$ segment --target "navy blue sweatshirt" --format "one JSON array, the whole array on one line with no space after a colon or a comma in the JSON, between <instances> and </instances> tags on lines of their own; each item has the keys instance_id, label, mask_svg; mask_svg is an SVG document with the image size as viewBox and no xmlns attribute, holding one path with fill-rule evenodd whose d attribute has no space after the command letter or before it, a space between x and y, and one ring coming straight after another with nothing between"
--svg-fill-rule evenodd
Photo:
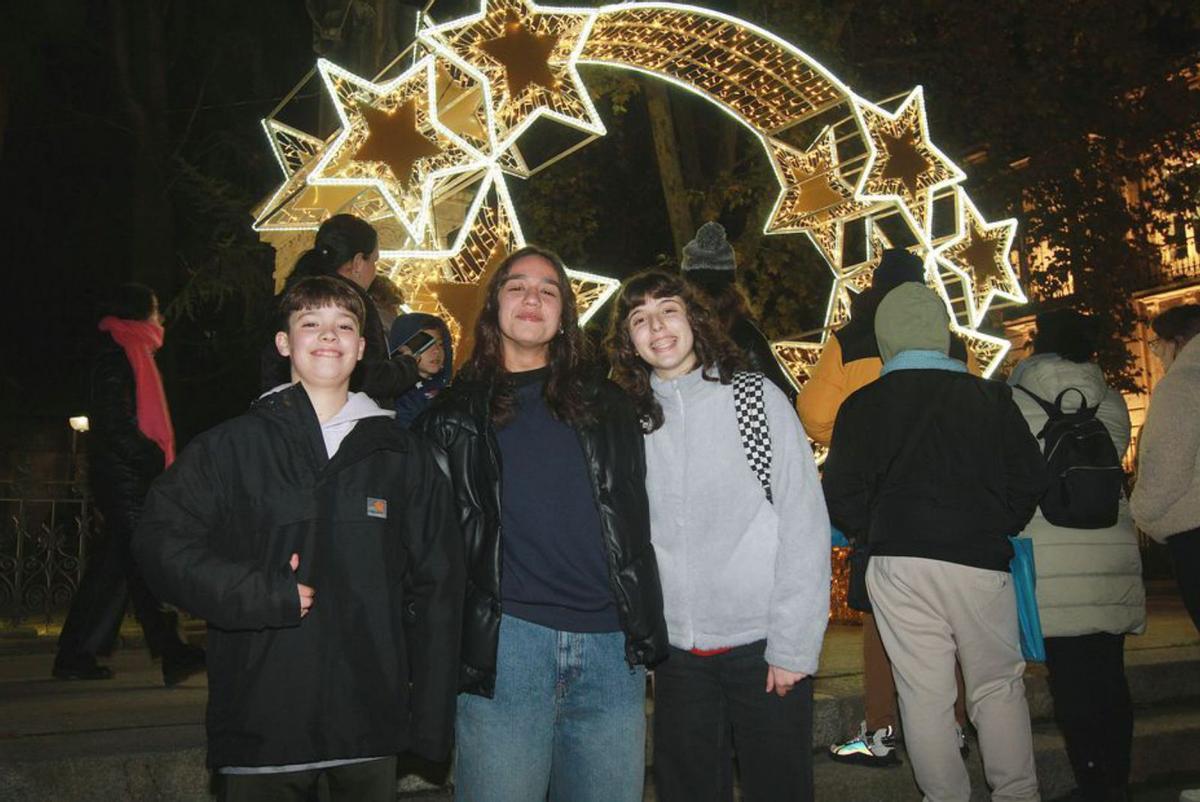
<instances>
[{"instance_id":1,"label":"navy blue sweatshirt","mask_svg":"<svg viewBox=\"0 0 1200 802\"><path fill-rule=\"evenodd\" d=\"M512 375L517 385L518 408L514 419L496 432L502 463L502 548L501 595L505 613L553 629L576 632L609 632L621 630L608 574L602 531L585 457L577 434L570 426L554 418L542 395L547 368Z\"/></svg>"}]
</instances>

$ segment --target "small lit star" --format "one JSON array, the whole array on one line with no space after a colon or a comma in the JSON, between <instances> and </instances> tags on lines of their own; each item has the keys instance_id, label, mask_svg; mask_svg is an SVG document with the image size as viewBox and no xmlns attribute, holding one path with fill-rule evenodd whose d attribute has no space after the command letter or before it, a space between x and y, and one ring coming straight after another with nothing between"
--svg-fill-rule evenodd
<instances>
[{"instance_id":1,"label":"small lit star","mask_svg":"<svg viewBox=\"0 0 1200 802\"><path fill-rule=\"evenodd\" d=\"M1025 303L1027 299L1013 270L1009 256L1016 229L1016 221L1011 219L990 223L984 219L967 194L961 188L957 190L958 235L935 251L935 256L963 279L969 301L971 324L978 327L996 295L1017 303Z\"/></svg>"},{"instance_id":2,"label":"small lit star","mask_svg":"<svg viewBox=\"0 0 1200 802\"><path fill-rule=\"evenodd\" d=\"M939 190L962 180L966 177L929 139L921 87L917 87L908 96L895 113L890 113L860 98L855 100L871 148L859 194L859 199L873 201L895 201L916 229L928 234L932 216L933 195Z\"/></svg>"},{"instance_id":3,"label":"small lit star","mask_svg":"<svg viewBox=\"0 0 1200 802\"><path fill-rule=\"evenodd\" d=\"M575 67L597 12L579 9L541 8L530 0L481 0L478 13L421 31L421 43L483 83L488 122L494 135L494 154L506 151L535 119L545 116L592 135L603 135L606 131Z\"/></svg>"}]
</instances>

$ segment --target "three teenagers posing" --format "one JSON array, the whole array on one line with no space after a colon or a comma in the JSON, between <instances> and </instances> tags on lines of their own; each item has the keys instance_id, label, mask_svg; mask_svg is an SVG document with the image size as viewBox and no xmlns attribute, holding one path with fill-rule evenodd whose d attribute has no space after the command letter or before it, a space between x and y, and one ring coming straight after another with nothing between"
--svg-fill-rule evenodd
<instances>
[{"instance_id":1,"label":"three teenagers posing","mask_svg":"<svg viewBox=\"0 0 1200 802\"><path fill-rule=\"evenodd\" d=\"M449 703L457 684L456 798L476 802L549 800L636 802L644 791L646 669L659 664L655 734L657 795L665 801L723 799L735 743L747 800L811 800L811 684L827 616L829 573L828 524L810 452L785 398L768 383L760 411L772 433L761 485L742 450L732 391L734 351L684 284L661 274L627 284L611 338L624 389L588 371L571 285L557 255L528 246L507 257L489 282L470 360L414 427L424 438L404 434L365 393L351 392L353 369L371 357L371 314L356 288L331 275L299 279L286 292L274 345L292 374L244 415L198 438L156 487L134 545L152 588L210 622L209 763L219 771L221 799L309 799L320 779L337 799L394 798L394 753L408 748L434 758L448 747ZM350 268L375 254L351 247Z\"/></svg>"}]
</instances>

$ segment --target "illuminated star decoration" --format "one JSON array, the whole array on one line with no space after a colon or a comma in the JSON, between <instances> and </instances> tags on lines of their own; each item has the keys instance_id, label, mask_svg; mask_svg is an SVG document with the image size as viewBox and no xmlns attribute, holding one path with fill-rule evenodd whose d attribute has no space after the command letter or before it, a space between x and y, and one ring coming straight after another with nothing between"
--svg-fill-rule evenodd
<instances>
[{"instance_id":1,"label":"illuminated star decoration","mask_svg":"<svg viewBox=\"0 0 1200 802\"><path fill-rule=\"evenodd\" d=\"M462 19L431 27L420 33L422 43L480 80L483 86L488 115L495 141L493 153L504 152L536 118L545 116L597 136L606 133L575 66L597 12L590 9L544 9L523 0L481 0L480 12Z\"/></svg>"},{"instance_id":2,"label":"illuminated star decoration","mask_svg":"<svg viewBox=\"0 0 1200 802\"><path fill-rule=\"evenodd\" d=\"M985 220L967 194L959 189L956 194L958 214L958 234L935 251L935 257L964 279L972 327L979 325L996 295L1017 303L1025 303L1027 299L1012 268L1009 256L1017 225L1013 218L990 223Z\"/></svg>"},{"instance_id":3,"label":"illuminated star decoration","mask_svg":"<svg viewBox=\"0 0 1200 802\"><path fill-rule=\"evenodd\" d=\"M849 214L866 209L868 205L856 200L854 188L845 182L839 174L838 161L834 132L830 128L821 134L806 151L801 152L777 140L768 138L767 143L773 166L781 185L781 190L764 229L767 234L801 230L807 234L831 266L837 269L841 266L844 223Z\"/></svg>"},{"instance_id":4,"label":"illuminated star decoration","mask_svg":"<svg viewBox=\"0 0 1200 802\"><path fill-rule=\"evenodd\" d=\"M427 57L396 78L380 85L363 79L323 59L318 61L318 69L343 127L323 153L307 179L311 185L375 187L391 211L415 243L424 242L434 188L445 178L477 171L485 161L479 152L439 121L435 104L431 100L436 82L432 57Z\"/></svg>"},{"instance_id":5,"label":"illuminated star decoration","mask_svg":"<svg viewBox=\"0 0 1200 802\"><path fill-rule=\"evenodd\" d=\"M427 281L424 287L433 293L439 303L454 319L460 327L459 338L456 348L456 363L460 364L473 349L476 322L486 300L486 287L508 253L501 242L497 242L483 265L483 269L474 283L463 283L444 281Z\"/></svg>"},{"instance_id":6,"label":"illuminated star decoration","mask_svg":"<svg viewBox=\"0 0 1200 802\"><path fill-rule=\"evenodd\" d=\"M559 37L551 34L537 34L530 31L514 13L507 17L502 37L482 41L477 47L502 65L504 69L509 96L518 98L529 84L536 84L553 92L558 90L561 82L549 67L549 58L553 53Z\"/></svg>"},{"instance_id":7,"label":"illuminated star decoration","mask_svg":"<svg viewBox=\"0 0 1200 802\"><path fill-rule=\"evenodd\" d=\"M257 231L300 231L315 230L323 220L353 200L364 190L360 187L313 187L307 184L307 178L325 144L319 139L275 120L263 120L263 127L284 179L280 186L254 210L255 221L252 227Z\"/></svg>"},{"instance_id":8,"label":"illuminated star decoration","mask_svg":"<svg viewBox=\"0 0 1200 802\"><path fill-rule=\"evenodd\" d=\"M896 201L900 210L917 230L929 235L934 193L963 180L966 175L929 140L922 89L919 85L908 96L894 114L856 96L855 104L867 134L870 150L858 196L863 201Z\"/></svg>"},{"instance_id":9,"label":"illuminated star decoration","mask_svg":"<svg viewBox=\"0 0 1200 802\"><path fill-rule=\"evenodd\" d=\"M367 135L352 157L353 161L364 162L376 161L384 163L390 168L394 179L406 188L411 185L415 164L421 159L437 155L443 151L436 143L421 133L417 127L415 99L411 99L389 112L365 105L359 105L359 112L367 128Z\"/></svg>"}]
</instances>

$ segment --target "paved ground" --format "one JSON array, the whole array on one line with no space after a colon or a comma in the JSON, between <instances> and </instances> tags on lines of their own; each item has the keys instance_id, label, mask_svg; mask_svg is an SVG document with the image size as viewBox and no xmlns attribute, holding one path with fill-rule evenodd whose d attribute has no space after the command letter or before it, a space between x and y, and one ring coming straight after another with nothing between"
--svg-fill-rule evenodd
<instances>
[{"instance_id":1,"label":"paved ground","mask_svg":"<svg viewBox=\"0 0 1200 802\"><path fill-rule=\"evenodd\" d=\"M125 644L109 662L116 672L114 680L95 682L62 682L51 679L55 626L0 630L0 764L38 762L57 772L84 771L88 760L116 754L141 754L142 772L127 772L125 795L117 788L106 789L100 798L184 798L181 788L198 789L207 785L202 767L204 707L208 681L201 674L172 689L163 688L158 666L145 653L135 626L124 629ZM831 740L860 714L861 631L858 627L834 626L829 631L822 654L822 669L817 686L818 697L826 699L827 721L818 722L818 744ZM1145 635L1128 639L1129 662L1152 667L1156 661L1176 661L1181 653L1195 660L1200 639L1176 598L1168 594L1152 596L1150 624ZM817 794L822 799L874 798L907 799L906 795L866 797L847 796L846 786L854 788L860 777L865 784L878 770L837 766L818 755L818 784L837 794ZM1181 775L1139 790L1138 802L1176 802L1182 789L1200 786L1200 761L1176 766ZM154 776L153 753L183 755L191 769L173 772L169 791L163 778ZM1048 715L1047 700L1030 700L1035 717ZM158 791L147 797L133 785L138 776ZM1044 667L1030 666L1030 688L1038 687ZM415 780L408 786L417 794L421 784ZM1149 672L1144 682L1154 682L1157 675ZM1171 694L1165 691L1156 698L1169 699ZM653 789L648 789L647 800L653 800ZM908 772L906 767L887 772Z\"/></svg>"}]
</instances>

